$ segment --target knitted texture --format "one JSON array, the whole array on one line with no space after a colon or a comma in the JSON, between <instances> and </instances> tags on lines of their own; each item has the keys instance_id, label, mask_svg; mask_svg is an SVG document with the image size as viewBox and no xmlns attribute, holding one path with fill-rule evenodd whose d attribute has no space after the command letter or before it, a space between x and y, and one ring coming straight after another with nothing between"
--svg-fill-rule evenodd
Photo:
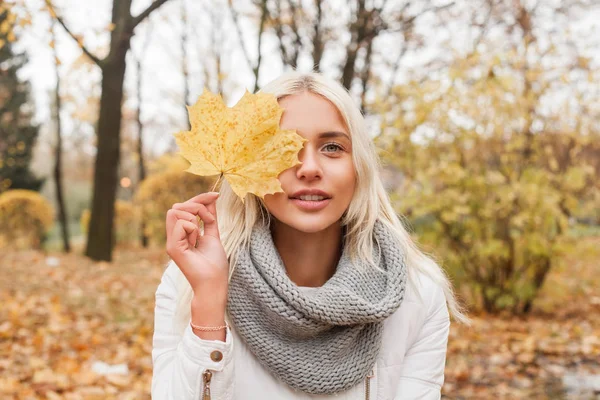
<instances>
[{"instance_id":1,"label":"knitted texture","mask_svg":"<svg viewBox=\"0 0 600 400\"><path fill-rule=\"evenodd\" d=\"M394 237L381 222L377 221L374 227L374 258L384 273L364 265L363 271L351 264L347 246L343 250L334 275L311 295L303 293L288 277L282 260L274 244L269 228L265 226L255 226L251 236L249 250L244 249L241 253L230 282L228 305L228 313L236 331L256 358L274 375L293 388L310 394L329 394L347 390L362 381L374 366L380 347L384 320L398 309L404 297L407 275L404 255Z\"/></svg>"}]
</instances>

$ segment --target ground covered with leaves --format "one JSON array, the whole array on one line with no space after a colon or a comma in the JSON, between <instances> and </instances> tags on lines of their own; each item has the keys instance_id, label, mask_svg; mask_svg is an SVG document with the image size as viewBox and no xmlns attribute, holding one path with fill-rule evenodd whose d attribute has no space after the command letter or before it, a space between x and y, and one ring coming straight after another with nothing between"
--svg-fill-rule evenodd
<instances>
[{"instance_id":1,"label":"ground covered with leaves","mask_svg":"<svg viewBox=\"0 0 600 400\"><path fill-rule=\"evenodd\" d=\"M153 324L154 294L168 258L163 250L118 249L113 263L93 262L80 255L81 251L66 255L56 252L3 252L0 258L0 399L149 399L152 366L151 355ZM546 399L563 398L592 399L600 397L600 393L586 387L594 387L600 375L600 251L600 238L582 239L563 270L552 271L532 315L524 317L495 316L472 314L473 324L469 327L453 323L449 344L444 397L455 399L527 398Z\"/></svg>"}]
</instances>

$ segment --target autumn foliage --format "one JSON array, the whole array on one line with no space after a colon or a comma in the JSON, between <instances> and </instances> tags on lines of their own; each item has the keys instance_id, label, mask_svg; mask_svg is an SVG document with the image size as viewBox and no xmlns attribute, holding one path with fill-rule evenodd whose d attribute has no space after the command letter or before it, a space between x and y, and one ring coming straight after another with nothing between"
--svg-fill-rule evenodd
<instances>
[{"instance_id":1,"label":"autumn foliage","mask_svg":"<svg viewBox=\"0 0 600 400\"><path fill-rule=\"evenodd\" d=\"M223 176L243 202L247 193L252 193L260 197L282 191L281 184L277 178L281 172L299 163L298 154L306 139L291 130L281 130L279 124L283 111L274 95L267 93L252 94L247 91L240 101L232 108L227 107L220 96L205 90L194 105L188 108L191 130L176 133L175 137L183 155L191 164L187 171L202 176Z\"/></svg>"},{"instance_id":2,"label":"autumn foliage","mask_svg":"<svg viewBox=\"0 0 600 400\"><path fill-rule=\"evenodd\" d=\"M152 368L151 358L155 293L168 259L163 249L118 249L114 263L94 262L83 256L79 247L72 253L31 251L0 251L0 276L9 277L0 281L0 399L105 399L109 400L150 399ZM600 299L597 292L600 281L599 256L600 242L597 237L579 240L572 254L565 259L566 268L552 270L531 315L524 317L505 317L471 314L473 326L452 322L442 399L588 399L594 397L566 397L561 378L566 375L598 373L597 361L600 356ZM128 373L104 373L96 367L98 363L124 368Z\"/></svg>"},{"instance_id":3,"label":"autumn foliage","mask_svg":"<svg viewBox=\"0 0 600 400\"><path fill-rule=\"evenodd\" d=\"M137 241L139 237L140 215L131 202L120 200L115 201L115 213L114 222L116 230L116 240L118 244L130 243ZM80 218L80 225L82 233L87 233L91 214L89 209L84 209Z\"/></svg>"},{"instance_id":4,"label":"autumn foliage","mask_svg":"<svg viewBox=\"0 0 600 400\"><path fill-rule=\"evenodd\" d=\"M524 68L525 62L519 53L506 53L495 57L476 54L457 62L439 79L423 83L413 82L397 87L381 108L386 118L384 133L378 140L384 159L403 175L402 183L395 190L393 196L397 209L408 217L421 241L439 257L460 286L469 292L472 303L492 312L507 310L517 313L530 312L533 302L551 269L558 265L568 245L567 233L574 216L583 214L598 197L598 146L600 135L592 119L566 106L553 113L545 110L544 101L554 78L539 66ZM571 82L562 82L569 88L578 87Z\"/></svg>"},{"instance_id":5,"label":"autumn foliage","mask_svg":"<svg viewBox=\"0 0 600 400\"><path fill-rule=\"evenodd\" d=\"M40 249L47 234L54 222L54 211L50 203L41 195L35 191L16 189L0 193L0 233L0 248L23 249L29 248Z\"/></svg>"},{"instance_id":6,"label":"autumn foliage","mask_svg":"<svg viewBox=\"0 0 600 400\"><path fill-rule=\"evenodd\" d=\"M144 232L149 238L152 245L164 247L166 240L166 231L165 220L166 213L174 203L183 202L200 193L208 191L213 183L214 179L198 176L185 171L191 164L178 155L165 155L157 160L150 168L150 174L141 184L134 197L133 203L136 211L145 225Z\"/></svg>"}]
</instances>

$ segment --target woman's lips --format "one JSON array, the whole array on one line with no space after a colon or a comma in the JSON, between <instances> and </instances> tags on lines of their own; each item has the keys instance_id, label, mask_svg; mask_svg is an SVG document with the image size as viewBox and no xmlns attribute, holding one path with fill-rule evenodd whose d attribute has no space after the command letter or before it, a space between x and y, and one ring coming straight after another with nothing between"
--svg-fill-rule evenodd
<instances>
[{"instance_id":1,"label":"woman's lips","mask_svg":"<svg viewBox=\"0 0 600 400\"><path fill-rule=\"evenodd\" d=\"M318 201L304 200L293 198L289 200L291 200L298 208L308 211L317 211L322 209L326 207L329 203L331 199L325 199Z\"/></svg>"}]
</instances>

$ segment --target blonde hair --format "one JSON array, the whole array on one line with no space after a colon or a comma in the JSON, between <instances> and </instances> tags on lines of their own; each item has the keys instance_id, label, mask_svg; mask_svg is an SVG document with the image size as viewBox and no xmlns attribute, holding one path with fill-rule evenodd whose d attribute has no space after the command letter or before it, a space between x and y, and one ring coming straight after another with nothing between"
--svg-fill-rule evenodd
<instances>
[{"instance_id":1,"label":"blonde hair","mask_svg":"<svg viewBox=\"0 0 600 400\"><path fill-rule=\"evenodd\" d=\"M407 232L390 202L379 173L381 166L372 140L368 134L364 118L346 89L340 84L317 73L302 73L293 71L284 74L261 89L261 92L272 93L277 99L307 91L322 96L336 106L346 124L353 142L352 156L356 174L357 184L353 198L348 209L342 217L341 225L345 227L345 243L353 260L359 259L366 261L368 265L377 268L378 261L373 260L373 229L376 220L381 220L395 235L399 244L407 254L408 284L415 286L416 271L426 274L443 289L450 312L458 321L469 324L469 321L456 299L450 281L441 267L431 258L420 251ZM261 198L249 193L243 204L225 180L220 189L220 195L216 204L219 229L223 245L230 262L230 279L240 250L249 246L250 235L255 224L269 225L271 217ZM178 303L176 311L176 322L181 330L189 323L191 311L192 289L184 275L178 270L176 285L178 292Z\"/></svg>"}]
</instances>

